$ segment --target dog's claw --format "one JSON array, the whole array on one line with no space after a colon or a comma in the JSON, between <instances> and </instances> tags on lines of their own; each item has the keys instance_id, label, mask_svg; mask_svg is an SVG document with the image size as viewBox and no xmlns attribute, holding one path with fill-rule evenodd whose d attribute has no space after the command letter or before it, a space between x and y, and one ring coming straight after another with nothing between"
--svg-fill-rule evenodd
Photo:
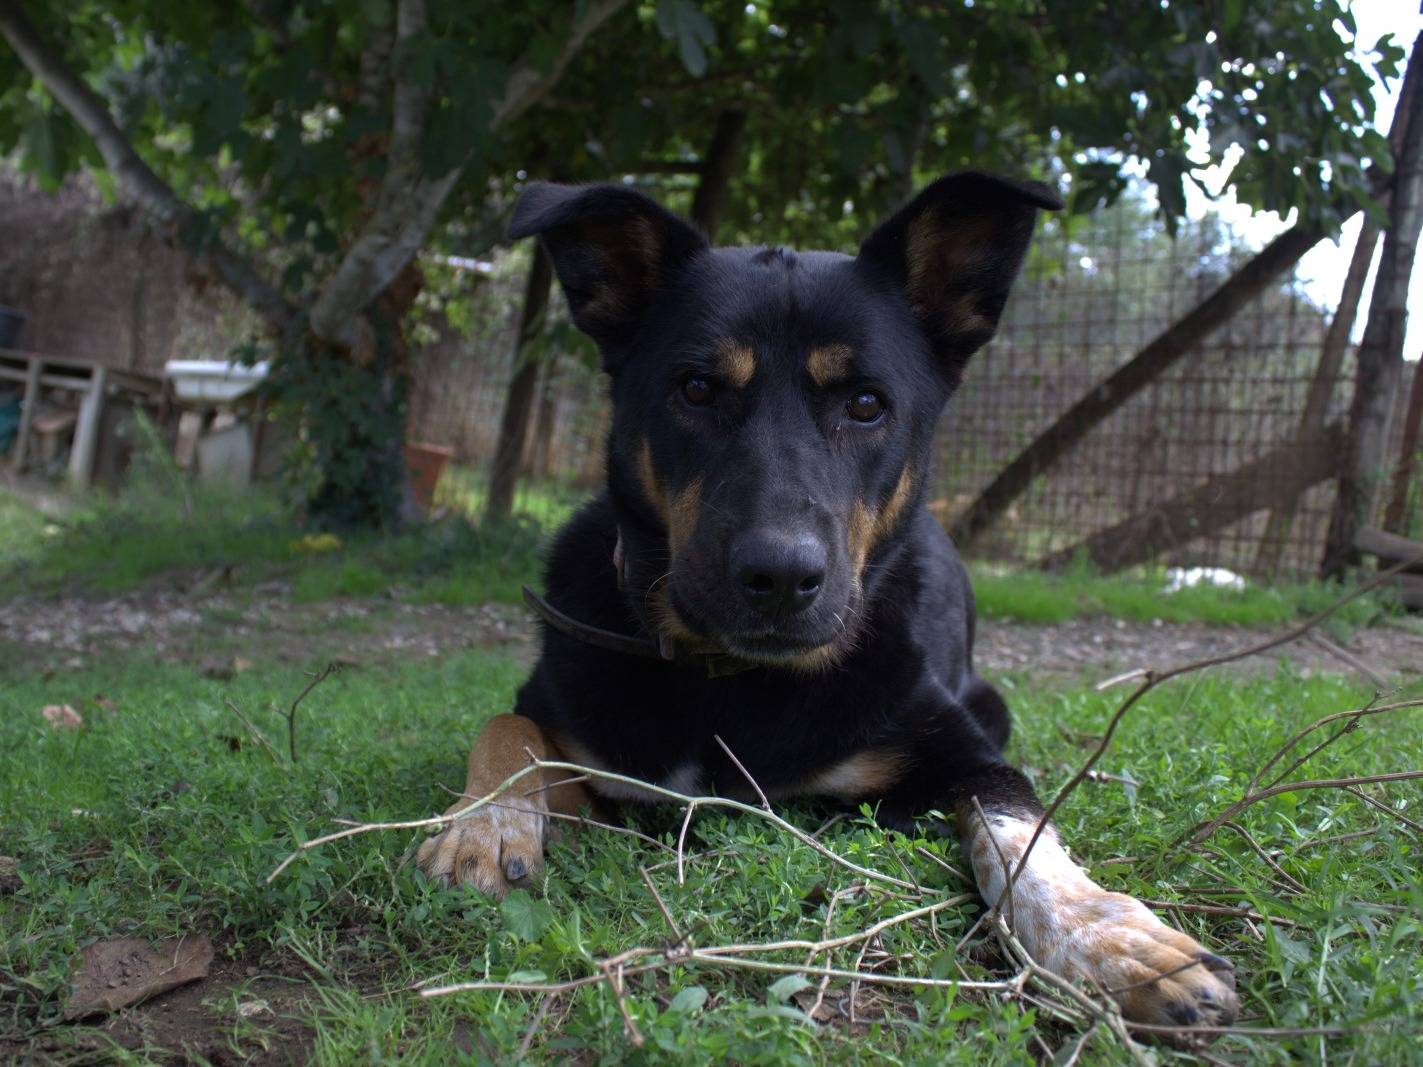
<instances>
[{"instance_id":1,"label":"dog's claw","mask_svg":"<svg viewBox=\"0 0 1423 1067\"><path fill-rule=\"evenodd\" d=\"M417 856L419 868L433 881L444 886L469 885L500 900L510 889L530 885L542 870L542 856L547 816L541 802L531 802L531 808L515 807L511 804L491 805L456 819L440 834L421 843Z\"/></svg>"}]
</instances>

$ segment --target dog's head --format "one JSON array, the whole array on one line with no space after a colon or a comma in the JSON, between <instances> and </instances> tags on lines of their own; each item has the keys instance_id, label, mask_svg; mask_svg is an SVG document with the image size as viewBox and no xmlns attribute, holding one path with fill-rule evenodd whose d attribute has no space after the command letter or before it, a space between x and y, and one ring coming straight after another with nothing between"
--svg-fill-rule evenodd
<instances>
[{"instance_id":1,"label":"dog's head","mask_svg":"<svg viewBox=\"0 0 1423 1067\"><path fill-rule=\"evenodd\" d=\"M598 343L611 378L614 412L607 477L620 522L619 566L634 607L661 639L720 649L748 659L810 669L826 666L855 645L883 558L920 501L936 421L970 354L991 338L1028 245L1037 209L1062 206L1047 187L970 172L940 179L872 233L855 256L768 248L712 249L699 231L643 195L623 187L532 184L518 201L511 236L540 235L562 283L576 323Z\"/></svg>"}]
</instances>

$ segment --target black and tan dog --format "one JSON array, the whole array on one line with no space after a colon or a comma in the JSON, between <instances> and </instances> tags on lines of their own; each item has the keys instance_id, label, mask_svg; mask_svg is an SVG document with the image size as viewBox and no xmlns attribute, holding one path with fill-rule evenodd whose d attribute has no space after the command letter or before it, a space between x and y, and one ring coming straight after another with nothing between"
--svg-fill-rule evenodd
<instances>
[{"instance_id":1,"label":"black and tan dog","mask_svg":"<svg viewBox=\"0 0 1423 1067\"><path fill-rule=\"evenodd\" d=\"M1029 242L1037 210L1061 207L1047 187L971 172L940 179L868 237L857 256L767 248L713 249L696 229L637 192L617 187L529 186L516 208L512 236L538 235L550 254L578 325L598 342L611 380L613 411L606 490L563 530L549 561L542 656L513 711L486 724L470 752L466 795L483 796L538 755L600 768L685 791L747 796L752 788L715 740L718 735L771 797L821 796L872 804L891 825L935 809L954 813L983 898L997 903L1044 810L1027 780L1003 759L1010 726L1004 701L972 671L974 606L963 563L922 502L936 424L972 353L991 337ZM1114 994L1128 1019L1172 1025L1229 1024L1238 1010L1231 965L1160 921L1139 901L1097 886L1046 828L1011 890L1009 920L1028 951L1046 967ZM541 874L549 810L575 810L593 799L576 782L532 791L527 777L503 801L460 818L421 848L419 863L430 876L500 894ZM636 791L592 782L595 793L638 800Z\"/></svg>"}]
</instances>

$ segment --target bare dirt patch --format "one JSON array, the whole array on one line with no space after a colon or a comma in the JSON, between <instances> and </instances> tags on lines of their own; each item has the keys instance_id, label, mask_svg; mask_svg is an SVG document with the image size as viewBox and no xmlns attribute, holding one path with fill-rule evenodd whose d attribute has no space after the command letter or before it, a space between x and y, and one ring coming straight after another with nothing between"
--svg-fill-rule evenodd
<instances>
[{"instance_id":1,"label":"bare dirt patch","mask_svg":"<svg viewBox=\"0 0 1423 1067\"><path fill-rule=\"evenodd\" d=\"M13 1042L0 1041L0 1062L110 1062L120 1049L143 1057L145 1061L167 1064L209 1063L222 1067L239 1064L262 1067L308 1062L313 1037L308 1008L314 990L305 980L260 971L255 965L229 960L215 963L209 976L87 1025L71 1023L34 1033L28 1040Z\"/></svg>"},{"instance_id":2,"label":"bare dirt patch","mask_svg":"<svg viewBox=\"0 0 1423 1067\"><path fill-rule=\"evenodd\" d=\"M535 657L535 625L523 607L504 604L457 606L411 603L390 598L350 598L311 603L295 602L286 583L272 582L249 589L205 595L157 588L97 600L82 597L28 598L0 604L0 642L67 666L79 666L85 657L118 650L142 650L166 660L206 665L234 661L309 663L322 658L366 662L436 656L457 649L497 648L527 663ZM983 673L1029 672L1046 677L1095 680L1138 667L1164 667L1242 648L1268 637L1270 631L1193 623L1143 623L1101 618L1081 618L1047 625L985 620L978 627L975 664ZM1386 679L1423 673L1423 634L1397 627L1358 628L1342 640L1313 635L1228 669L1235 671L1269 672L1282 658L1306 673L1356 673Z\"/></svg>"},{"instance_id":3,"label":"bare dirt patch","mask_svg":"<svg viewBox=\"0 0 1423 1067\"><path fill-rule=\"evenodd\" d=\"M1165 668L1243 649L1267 639L1273 631L1192 623L1141 623L1099 618L1083 618L1055 624L1030 624L995 621L979 623L975 651L975 666L984 673L1018 672L1099 680L1137 668ZM1423 635L1395 627L1357 629L1341 640L1315 633L1264 654L1223 668L1235 672L1269 672L1283 659L1304 673L1353 673L1384 680L1423 674Z\"/></svg>"},{"instance_id":4,"label":"bare dirt patch","mask_svg":"<svg viewBox=\"0 0 1423 1067\"><path fill-rule=\"evenodd\" d=\"M523 609L499 603L465 607L410 603L387 598L342 599L312 603L294 601L286 584L274 581L249 590L200 595L165 589L149 589L107 598L35 597L0 603L0 644L28 650L67 666L79 666L85 657L114 651L141 650L165 660L207 664L239 657L250 661L307 663L315 659L347 659L360 662L437 656L446 651L476 647L505 648L517 656L530 656L534 628Z\"/></svg>"}]
</instances>

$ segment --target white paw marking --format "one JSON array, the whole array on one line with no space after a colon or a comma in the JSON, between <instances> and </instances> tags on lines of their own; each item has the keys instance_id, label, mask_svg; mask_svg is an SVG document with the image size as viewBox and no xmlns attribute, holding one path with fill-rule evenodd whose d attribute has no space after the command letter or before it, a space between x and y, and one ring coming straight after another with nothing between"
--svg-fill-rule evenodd
<instances>
[{"instance_id":1,"label":"white paw marking","mask_svg":"<svg viewBox=\"0 0 1423 1067\"><path fill-rule=\"evenodd\" d=\"M970 819L969 853L984 901L1000 907L1011 928L1036 962L1062 976L1083 981L1115 998L1128 1020L1169 1026L1230 1025L1238 1013L1233 970L1227 961L1212 954L1192 938L1166 925L1139 901L1127 895L1109 892L1093 882L1065 851L1054 828L1048 826L1033 847L1027 864L1006 896L1006 869L1015 870L1037 826L1036 818L990 813L987 829L976 815Z\"/></svg>"}]
</instances>

